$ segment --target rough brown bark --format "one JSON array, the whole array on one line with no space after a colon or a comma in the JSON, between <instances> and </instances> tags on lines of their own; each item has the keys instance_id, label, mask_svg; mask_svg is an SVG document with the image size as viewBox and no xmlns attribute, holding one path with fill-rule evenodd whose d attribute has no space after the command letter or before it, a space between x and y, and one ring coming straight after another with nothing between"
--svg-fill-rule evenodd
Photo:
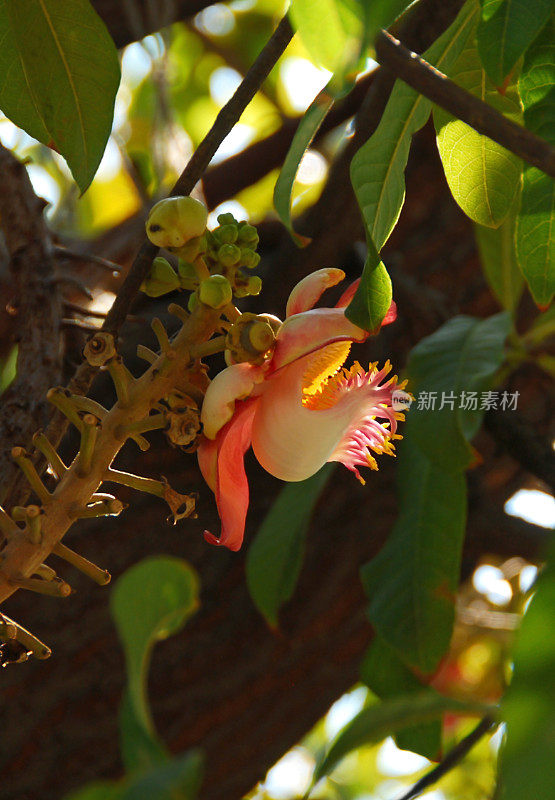
<instances>
[{"instance_id":1,"label":"rough brown bark","mask_svg":"<svg viewBox=\"0 0 555 800\"><path fill-rule=\"evenodd\" d=\"M55 270L50 234L43 217L45 203L36 196L24 166L7 149L0 145L0 173L2 177L2 189L0 193L0 210L1 226L10 260L10 299L14 306L14 329L12 341L18 341L18 377L3 396L0 411L0 442L4 444L0 450L0 503L5 497L16 477L18 472L10 457L10 448L17 445L28 446L32 435L40 425L45 425L48 419L46 391L59 381L61 368L61 352L60 325L62 314L60 286L54 282Z\"/></svg>"}]
</instances>

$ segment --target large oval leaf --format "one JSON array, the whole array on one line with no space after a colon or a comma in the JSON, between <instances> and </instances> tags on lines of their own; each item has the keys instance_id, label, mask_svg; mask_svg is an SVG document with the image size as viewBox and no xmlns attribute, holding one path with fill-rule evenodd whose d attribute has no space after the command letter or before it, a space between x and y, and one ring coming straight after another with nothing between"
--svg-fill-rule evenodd
<instances>
[{"instance_id":1,"label":"large oval leaf","mask_svg":"<svg viewBox=\"0 0 555 800\"><path fill-rule=\"evenodd\" d=\"M343 74L351 68L360 55L361 38L363 33L362 9L356 0L292 0L289 11L293 25L297 31L312 60L336 75L340 84L343 82Z\"/></svg>"},{"instance_id":2,"label":"large oval leaf","mask_svg":"<svg viewBox=\"0 0 555 800\"><path fill-rule=\"evenodd\" d=\"M516 225L516 249L518 262L535 301L541 308L550 304L555 290L555 237L553 223L555 216L555 181L537 168L527 165L524 169L521 202ZM525 56L519 82L519 89L523 106L525 126L555 146L555 23L552 19Z\"/></svg>"},{"instance_id":3,"label":"large oval leaf","mask_svg":"<svg viewBox=\"0 0 555 800\"><path fill-rule=\"evenodd\" d=\"M491 80L499 87L504 79L515 65L520 56L526 51L545 25L554 6L553 0L481 0L481 17L478 29L478 47L482 63Z\"/></svg>"},{"instance_id":4,"label":"large oval leaf","mask_svg":"<svg viewBox=\"0 0 555 800\"><path fill-rule=\"evenodd\" d=\"M446 177L454 198L463 211L478 224L495 228L499 226L511 209L521 179L522 163L518 157L487 137L476 132L473 128L439 108L434 108L434 119L437 132L437 142ZM489 80L481 66L474 38L470 38L456 63L451 75L454 82L515 122L521 122L521 111L515 87L509 87L504 95L500 94Z\"/></svg>"},{"instance_id":5,"label":"large oval leaf","mask_svg":"<svg viewBox=\"0 0 555 800\"><path fill-rule=\"evenodd\" d=\"M87 0L2 0L0 8L0 108L9 119L36 139L61 153L65 158L80 189L84 192L92 180L100 162L111 130L115 97L120 78L119 62L115 46L104 24Z\"/></svg>"},{"instance_id":6,"label":"large oval leaf","mask_svg":"<svg viewBox=\"0 0 555 800\"><path fill-rule=\"evenodd\" d=\"M368 614L374 628L406 664L426 674L432 673L449 646L455 613L455 595L459 579L461 550L465 527L466 507L466 482L462 471L450 472L433 464L422 452L415 442L413 432L417 422L410 417L404 429L404 438L399 448L398 485L400 513L390 537L377 556L362 568L361 575L365 591L370 600Z\"/></svg>"}]
</instances>

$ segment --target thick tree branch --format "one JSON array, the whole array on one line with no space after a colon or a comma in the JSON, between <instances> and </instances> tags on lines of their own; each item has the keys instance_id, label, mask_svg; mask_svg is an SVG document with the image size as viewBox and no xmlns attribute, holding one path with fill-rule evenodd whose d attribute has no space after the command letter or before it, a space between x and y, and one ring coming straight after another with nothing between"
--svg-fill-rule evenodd
<instances>
[{"instance_id":1,"label":"thick tree branch","mask_svg":"<svg viewBox=\"0 0 555 800\"><path fill-rule=\"evenodd\" d=\"M0 173L2 177L2 189L0 193L0 212L1 224L11 261L10 266L17 309L16 334L18 344L17 377L2 397L0 413L0 502L13 483L18 471L9 454L13 445L27 445L36 429L47 422L47 415L45 395L48 388L59 381L61 369L60 326L62 314L60 286L52 281L55 265L50 237L43 215L44 203L34 192L25 167L7 149L0 145Z\"/></svg>"},{"instance_id":2,"label":"thick tree branch","mask_svg":"<svg viewBox=\"0 0 555 800\"><path fill-rule=\"evenodd\" d=\"M457 85L415 53L410 51L383 29L378 35L375 42L376 54L379 63L389 68L394 74L423 95L473 128L478 132L485 135L526 161L552 177L555 177L555 150L544 140L508 119L493 108Z\"/></svg>"}]
</instances>

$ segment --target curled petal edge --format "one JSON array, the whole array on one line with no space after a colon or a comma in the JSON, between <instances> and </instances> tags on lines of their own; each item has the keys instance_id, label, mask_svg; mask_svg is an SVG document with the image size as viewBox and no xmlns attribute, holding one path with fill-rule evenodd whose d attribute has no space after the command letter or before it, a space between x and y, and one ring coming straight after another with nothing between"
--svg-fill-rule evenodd
<instances>
[{"instance_id":1,"label":"curled petal edge","mask_svg":"<svg viewBox=\"0 0 555 800\"><path fill-rule=\"evenodd\" d=\"M312 309L325 290L340 283L345 277L344 271L337 268L323 268L310 274L297 283L293 289L289 297L286 308L286 317Z\"/></svg>"},{"instance_id":2,"label":"curled petal edge","mask_svg":"<svg viewBox=\"0 0 555 800\"><path fill-rule=\"evenodd\" d=\"M229 366L216 375L208 388L203 403L201 414L201 420L203 424L203 432L208 439L215 439L218 433L233 417L236 401L242 400L250 395L255 385L263 381L265 376L265 370L258 366L247 363L240 363Z\"/></svg>"}]
</instances>

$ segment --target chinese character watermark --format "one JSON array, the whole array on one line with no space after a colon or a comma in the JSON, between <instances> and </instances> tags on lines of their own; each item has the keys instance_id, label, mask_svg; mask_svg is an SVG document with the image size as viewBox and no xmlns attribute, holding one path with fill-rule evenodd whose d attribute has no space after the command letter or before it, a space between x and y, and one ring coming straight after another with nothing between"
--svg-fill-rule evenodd
<instances>
[{"instance_id":1,"label":"chinese character watermark","mask_svg":"<svg viewBox=\"0 0 555 800\"><path fill-rule=\"evenodd\" d=\"M457 409L469 411L508 410L516 410L520 393L516 391L512 393L506 391L500 392L491 390L482 392L462 390L458 393L451 391L420 391L415 398L415 403L417 411L433 411L447 409L451 411ZM412 397L404 392L397 392L409 401L400 398L398 407L393 404L394 410L407 410L410 406Z\"/></svg>"}]
</instances>

